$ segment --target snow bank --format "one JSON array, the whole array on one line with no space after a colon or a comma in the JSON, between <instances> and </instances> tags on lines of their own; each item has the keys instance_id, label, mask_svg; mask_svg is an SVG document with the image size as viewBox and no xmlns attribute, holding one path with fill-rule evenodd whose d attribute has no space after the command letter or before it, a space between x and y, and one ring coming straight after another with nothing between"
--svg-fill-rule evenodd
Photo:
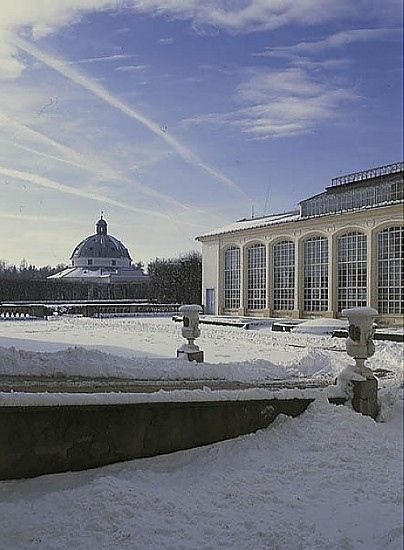
<instances>
[{"instance_id":1,"label":"snow bank","mask_svg":"<svg viewBox=\"0 0 404 550\"><path fill-rule=\"evenodd\" d=\"M167 359L137 358L129 359L98 351L75 347L56 352L33 352L12 348L0 348L0 375L11 376L42 376L60 378L68 377L119 378L125 378L143 380L196 380L200 379L209 380L225 380L247 382L255 381L282 380L311 375L328 377L331 371L331 361L325 354L309 352L299 360L295 359L292 364L276 365L269 361L258 360L229 363L220 363L216 364L188 362L183 359Z\"/></svg>"},{"instance_id":2,"label":"snow bank","mask_svg":"<svg viewBox=\"0 0 404 550\"><path fill-rule=\"evenodd\" d=\"M209 446L158 457L133 461L88 471L45 476L35 479L0 483L0 547L16 550L54 548L61 550L97 548L140 548L146 550L165 548L182 550L218 548L240 550L247 548L270 549L325 549L402 550L403 541L402 526L402 432L398 428L395 414L383 425L343 407L335 407L320 398L295 420L280 415L268 429L236 439Z\"/></svg>"},{"instance_id":3,"label":"snow bank","mask_svg":"<svg viewBox=\"0 0 404 550\"><path fill-rule=\"evenodd\" d=\"M81 347L72 347L54 352L37 352L5 347L0 347L0 375L9 376L82 377L122 378L144 380L225 380L252 383L306 377L324 379L333 379L348 365L354 362L341 348L325 348L324 343L337 346L342 343L330 342L330 338L315 336L306 336L305 345L299 343L299 335L276 333L278 337L269 339L261 332L245 332L235 328L245 339L243 344L254 352L243 354L253 356L248 360L219 362L190 363L182 359L137 357L130 358ZM375 354L367 363L370 368L391 371L392 375L401 380L403 361L403 344L378 341ZM231 341L220 341L220 332L216 332L217 346L224 354L229 350ZM255 357L260 354L274 359L272 360ZM243 342L236 344L241 348Z\"/></svg>"},{"instance_id":4,"label":"snow bank","mask_svg":"<svg viewBox=\"0 0 404 550\"><path fill-rule=\"evenodd\" d=\"M381 423L355 413L348 407L337 407L327 404L325 391L299 418L278 417L269 428L247 436L206 447L82 472L43 476L37 479L0 483L0 548L17 550L48 548L67 550L74 548L141 548L145 550L172 548L178 550L218 548L269 548L402 550L403 476L402 380L403 344L377 341L375 355L367 363L371 368L389 371L380 381ZM335 375L352 361L344 351L344 342L325 335L298 333L276 333L270 330L248 331L230 327L202 327L202 335L198 342L212 364L195 365L170 359L156 360L133 357L138 353L159 353L164 357L173 356L181 327L166 320L60 318L56 320L27 323L2 322L2 346L10 338L20 339L14 346L28 350L0 349L0 374L33 374L59 376L118 376L140 378L217 376L237 380L263 380L291 375L310 376ZM120 356L76 348L65 350L73 344L113 347ZM200 390L192 395L205 401L212 392ZM58 353L49 353L50 343L61 347ZM125 400L126 395L113 394L109 399ZM17 396L8 394L1 399L17 400ZM42 353L29 351L35 345ZM29 394L24 399L41 399ZM162 392L156 399L168 399Z\"/></svg>"}]
</instances>

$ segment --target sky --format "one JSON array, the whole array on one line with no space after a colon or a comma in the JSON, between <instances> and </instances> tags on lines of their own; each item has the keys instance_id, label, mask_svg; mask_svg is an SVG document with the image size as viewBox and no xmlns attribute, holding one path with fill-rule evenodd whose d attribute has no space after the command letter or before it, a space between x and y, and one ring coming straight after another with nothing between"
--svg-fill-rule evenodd
<instances>
[{"instance_id":1,"label":"sky","mask_svg":"<svg viewBox=\"0 0 404 550\"><path fill-rule=\"evenodd\" d=\"M0 0L0 257L18 265L22 258L37 265L67 263L75 244L94 232L94 224L103 210L109 225L109 232L124 242L135 261L166 257L199 248L194 236L238 219L294 210L299 201L324 190L334 176L402 160L402 1L390 0L182 0Z\"/></svg>"}]
</instances>

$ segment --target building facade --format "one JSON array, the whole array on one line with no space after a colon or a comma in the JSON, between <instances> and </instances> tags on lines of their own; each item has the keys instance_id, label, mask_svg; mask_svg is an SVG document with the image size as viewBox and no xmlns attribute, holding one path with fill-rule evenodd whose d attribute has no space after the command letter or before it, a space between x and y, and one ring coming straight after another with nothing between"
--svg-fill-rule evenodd
<instances>
[{"instance_id":1,"label":"building facade","mask_svg":"<svg viewBox=\"0 0 404 550\"><path fill-rule=\"evenodd\" d=\"M401 324L403 317L404 252L403 185L403 162L333 178L331 185L322 193L302 201L296 211L254 219L244 219L196 238L202 243L203 272L202 277L203 301L206 313L259 316L289 316L295 318L307 318L319 316L338 317L343 309L360 306L371 306L379 311L381 321L387 324Z\"/></svg>"}]
</instances>

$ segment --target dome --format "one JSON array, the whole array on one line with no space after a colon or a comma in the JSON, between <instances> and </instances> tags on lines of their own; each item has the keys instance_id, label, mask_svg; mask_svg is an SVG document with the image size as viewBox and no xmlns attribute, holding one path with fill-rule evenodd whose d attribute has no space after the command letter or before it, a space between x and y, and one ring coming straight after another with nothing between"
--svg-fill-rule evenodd
<instances>
[{"instance_id":1,"label":"dome","mask_svg":"<svg viewBox=\"0 0 404 550\"><path fill-rule=\"evenodd\" d=\"M71 266L66 268L61 271L50 276L47 278L73 283L120 284L147 284L148 277L140 266L133 266L129 252L122 242L108 233L108 226L102 215L96 223L96 233L81 241L75 248L71 256Z\"/></svg>"},{"instance_id":2,"label":"dome","mask_svg":"<svg viewBox=\"0 0 404 550\"><path fill-rule=\"evenodd\" d=\"M112 236L107 234L107 222L101 217L96 224L97 233L88 237L79 243L74 249L70 259L101 258L131 260L128 250L121 241Z\"/></svg>"},{"instance_id":3,"label":"dome","mask_svg":"<svg viewBox=\"0 0 404 550\"><path fill-rule=\"evenodd\" d=\"M114 258L118 259L122 258L131 259L127 248L117 239L109 235L93 235L88 237L78 244L71 255L71 259L80 258Z\"/></svg>"}]
</instances>

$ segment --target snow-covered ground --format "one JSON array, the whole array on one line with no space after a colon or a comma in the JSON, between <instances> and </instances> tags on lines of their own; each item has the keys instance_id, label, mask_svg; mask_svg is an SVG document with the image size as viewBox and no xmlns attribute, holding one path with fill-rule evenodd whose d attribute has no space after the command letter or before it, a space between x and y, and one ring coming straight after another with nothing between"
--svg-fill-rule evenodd
<instances>
[{"instance_id":1,"label":"snow-covered ground","mask_svg":"<svg viewBox=\"0 0 404 550\"><path fill-rule=\"evenodd\" d=\"M55 351L65 349L70 346L83 346L89 349L95 349L130 358L137 357L175 357L177 346L185 341L181 336L181 324L172 322L168 317L120 318L102 319L64 316L52 318L48 321L12 321L4 320L0 322L0 346L7 346L15 345L19 349L34 351ZM205 360L211 363L249 360L253 358L262 358L269 359L266 354L271 353L270 360L277 361L290 357L292 351L296 351L298 346L332 347L336 349L344 349L343 341L328 338L326 342L319 342L315 335L301 334L275 333L269 327L248 331L239 328L208 325L201 325L201 336L197 342L205 353ZM285 351L285 344L290 346ZM324 326L329 325L329 319Z\"/></svg>"},{"instance_id":2,"label":"snow-covered ground","mask_svg":"<svg viewBox=\"0 0 404 550\"><path fill-rule=\"evenodd\" d=\"M85 472L52 475L30 480L0 482L0 548L5 550L40 549L205 549L254 547L258 549L402 549L403 480L402 415L402 344L379 341L369 366L390 372L380 380L381 415L379 423L355 413L348 407L335 407L320 397L298 418L279 417L269 428L234 440L162 457L138 460ZM219 377L235 380L259 381L294 376L333 376L351 361L344 351L344 341L323 334L277 333L267 329L247 331L238 328L202 326L202 335L198 342L205 353L207 364L193 365L173 359L176 347L181 343L180 326L167 319L107 319L62 318L49 321L22 322L2 321L0 325L0 373L43 374L137 377ZM86 349L67 349L83 345Z\"/></svg>"},{"instance_id":3,"label":"snow-covered ground","mask_svg":"<svg viewBox=\"0 0 404 550\"><path fill-rule=\"evenodd\" d=\"M60 317L47 321L4 321L0 323L0 374L10 375L95 376L123 377L145 379L221 379L253 382L302 376L319 377L334 377L352 361L345 352L345 340L331 338L329 334L321 334L321 328L317 322L315 328L316 334L306 333L281 333L272 331L269 327L258 330L248 330L232 327L202 325L198 344L205 353L205 363L200 365L175 359L176 348L184 342L180 334L181 325L166 318L101 319ZM403 344L377 341L375 355L369 362L369 366L375 369L388 369L398 376L402 374ZM325 320L323 332L327 333L329 322ZM310 324L308 330L314 330Z\"/></svg>"},{"instance_id":4,"label":"snow-covered ground","mask_svg":"<svg viewBox=\"0 0 404 550\"><path fill-rule=\"evenodd\" d=\"M138 460L85 472L44 476L36 479L0 483L0 547L5 550L48 549L68 550L153 549L187 550L218 549L325 549L402 550L402 452L399 404L389 422L382 425L345 407L337 407L320 400L311 405L306 413L295 419L280 417L270 427L255 434L206 447L155 458Z\"/></svg>"}]
</instances>

